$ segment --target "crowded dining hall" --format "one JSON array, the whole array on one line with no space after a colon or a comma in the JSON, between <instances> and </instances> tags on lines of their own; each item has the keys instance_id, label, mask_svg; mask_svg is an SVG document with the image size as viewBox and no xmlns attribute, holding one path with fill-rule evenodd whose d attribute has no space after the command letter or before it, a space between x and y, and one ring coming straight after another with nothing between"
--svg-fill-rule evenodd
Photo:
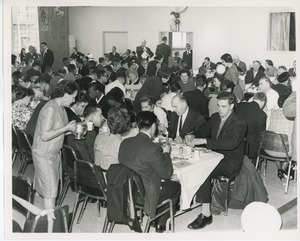
<instances>
[{"instance_id":1,"label":"crowded dining hall","mask_svg":"<svg viewBox=\"0 0 300 241\"><path fill-rule=\"evenodd\" d=\"M259 233L291 236L297 231L297 184L296 87L298 82L296 44L296 5L233 6L194 5L186 6L101 6L97 5L81 6L32 6L18 6L13 4L9 5L11 28L11 67L6 85L11 92L4 108L9 108L11 115L5 130L12 140L7 145L12 162L5 177L9 181L9 225L12 236L21 233L85 233L101 235L148 233L188 234L199 238L203 235L235 232L241 235Z\"/></svg>"}]
</instances>

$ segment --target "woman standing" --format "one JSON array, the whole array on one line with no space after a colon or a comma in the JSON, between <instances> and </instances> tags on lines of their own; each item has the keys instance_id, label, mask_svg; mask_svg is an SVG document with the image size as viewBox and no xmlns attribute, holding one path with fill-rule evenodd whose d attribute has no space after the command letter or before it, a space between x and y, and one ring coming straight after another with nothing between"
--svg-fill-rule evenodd
<instances>
[{"instance_id":1,"label":"woman standing","mask_svg":"<svg viewBox=\"0 0 300 241\"><path fill-rule=\"evenodd\" d=\"M61 157L60 156L60 149L62 149L64 137L66 132L73 132L75 129L75 121L68 122L67 115L64 107L70 106L71 103L74 102L77 94L77 90L75 82L61 81L54 90L51 100L47 102L40 112L37 123L32 148L32 153L35 170L34 184L37 191L44 199L44 209L52 209L55 205L55 199L57 195L58 184L59 178Z\"/></svg>"}]
</instances>

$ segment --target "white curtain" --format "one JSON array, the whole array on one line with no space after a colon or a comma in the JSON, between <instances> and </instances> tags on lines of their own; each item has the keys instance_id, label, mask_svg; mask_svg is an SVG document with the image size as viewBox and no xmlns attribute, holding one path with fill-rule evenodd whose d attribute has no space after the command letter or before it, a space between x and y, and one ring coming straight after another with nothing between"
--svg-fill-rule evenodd
<instances>
[{"instance_id":1,"label":"white curtain","mask_svg":"<svg viewBox=\"0 0 300 241\"><path fill-rule=\"evenodd\" d=\"M289 43L290 23L290 13L271 13L270 16L270 24L269 43L268 50L277 51L289 51Z\"/></svg>"}]
</instances>

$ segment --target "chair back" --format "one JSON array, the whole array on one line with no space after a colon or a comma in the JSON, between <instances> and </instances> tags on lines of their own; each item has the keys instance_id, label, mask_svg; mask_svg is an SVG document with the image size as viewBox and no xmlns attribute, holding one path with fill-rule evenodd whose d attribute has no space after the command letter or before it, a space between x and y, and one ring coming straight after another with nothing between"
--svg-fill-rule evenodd
<instances>
[{"instance_id":1,"label":"chair back","mask_svg":"<svg viewBox=\"0 0 300 241\"><path fill-rule=\"evenodd\" d=\"M29 157L33 156L31 154L31 145L26 133L22 130L18 129L16 129L16 132L18 140L19 146L23 154L28 156Z\"/></svg>"},{"instance_id":2,"label":"chair back","mask_svg":"<svg viewBox=\"0 0 300 241\"><path fill-rule=\"evenodd\" d=\"M19 145L17 136L16 131L16 127L12 126L12 147L16 149L19 149Z\"/></svg>"},{"instance_id":3,"label":"chair back","mask_svg":"<svg viewBox=\"0 0 300 241\"><path fill-rule=\"evenodd\" d=\"M78 160L76 155L74 149L67 145L64 145L62 149L62 165L63 169L69 176L69 177L74 179L75 176L74 171L74 163Z\"/></svg>"},{"instance_id":4,"label":"chair back","mask_svg":"<svg viewBox=\"0 0 300 241\"><path fill-rule=\"evenodd\" d=\"M13 194L31 203L32 203L32 194L33 190L32 188L32 184L28 178L20 176L12 176L12 194ZM18 211L23 214L23 215L28 216L28 210L24 207L14 200L12 204L14 209Z\"/></svg>"},{"instance_id":5,"label":"chair back","mask_svg":"<svg viewBox=\"0 0 300 241\"><path fill-rule=\"evenodd\" d=\"M145 193L144 186L140 175L136 173L137 174L132 177L132 190L134 203L138 205L144 206L144 205L145 199L144 201Z\"/></svg>"},{"instance_id":6,"label":"chair back","mask_svg":"<svg viewBox=\"0 0 300 241\"><path fill-rule=\"evenodd\" d=\"M265 150L277 152L280 152L286 154L287 158L289 157L288 153L289 151L289 147L288 136L285 134L279 134L274 132L268 131L264 131L262 139L259 150L261 148L263 148Z\"/></svg>"},{"instance_id":7,"label":"chair back","mask_svg":"<svg viewBox=\"0 0 300 241\"><path fill-rule=\"evenodd\" d=\"M23 232L38 233L52 233L50 232L57 233L67 233L68 231L68 224L69 208L67 205L63 207L55 207L53 211L53 212L55 219L53 219L53 226L52 230L48 230L48 215L44 215L44 216L39 215L32 219L27 219L24 226Z\"/></svg>"},{"instance_id":8,"label":"chair back","mask_svg":"<svg viewBox=\"0 0 300 241\"><path fill-rule=\"evenodd\" d=\"M106 184L103 173L102 172L100 167L88 162L77 160L75 163L75 188L77 192L86 193L84 194L90 195L94 195L104 197L106 201L106 194L105 190L106 188Z\"/></svg>"}]
</instances>

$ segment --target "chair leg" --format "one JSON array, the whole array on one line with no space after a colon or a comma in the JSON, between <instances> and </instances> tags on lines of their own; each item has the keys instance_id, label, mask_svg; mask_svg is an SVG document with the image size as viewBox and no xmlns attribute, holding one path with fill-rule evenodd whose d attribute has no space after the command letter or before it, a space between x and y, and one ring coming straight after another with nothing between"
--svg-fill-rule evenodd
<instances>
[{"instance_id":1,"label":"chair leg","mask_svg":"<svg viewBox=\"0 0 300 241\"><path fill-rule=\"evenodd\" d=\"M173 234L175 230L174 229L175 225L174 224L174 220L173 205L171 200L170 205L170 222L171 228L170 229L172 230L170 230ZM168 228L169 230L169 227Z\"/></svg>"},{"instance_id":2,"label":"chair leg","mask_svg":"<svg viewBox=\"0 0 300 241\"><path fill-rule=\"evenodd\" d=\"M228 204L229 196L230 188L230 184L229 179L227 182L226 180L227 188L227 195L225 201L225 207L224 216L228 216Z\"/></svg>"},{"instance_id":3,"label":"chair leg","mask_svg":"<svg viewBox=\"0 0 300 241\"><path fill-rule=\"evenodd\" d=\"M78 207L79 195L81 194L77 193L76 199L73 207L73 212L71 221L69 229L70 234L72 231L72 229L74 221Z\"/></svg>"},{"instance_id":4,"label":"chair leg","mask_svg":"<svg viewBox=\"0 0 300 241\"><path fill-rule=\"evenodd\" d=\"M291 167L291 162L289 162L288 171L287 179L284 193L287 194L288 190L289 183L290 179Z\"/></svg>"},{"instance_id":5,"label":"chair leg","mask_svg":"<svg viewBox=\"0 0 300 241\"><path fill-rule=\"evenodd\" d=\"M148 217L146 223L144 231L144 233L148 233L150 228L150 219L152 218Z\"/></svg>"},{"instance_id":6,"label":"chair leg","mask_svg":"<svg viewBox=\"0 0 300 241\"><path fill-rule=\"evenodd\" d=\"M82 217L87 205L88 197L86 197L83 204L82 205L79 215L78 219L77 220L77 224L79 224L81 220Z\"/></svg>"},{"instance_id":7,"label":"chair leg","mask_svg":"<svg viewBox=\"0 0 300 241\"><path fill-rule=\"evenodd\" d=\"M115 225L115 222L114 221L110 223L110 227L109 228L108 233L112 233L113 230Z\"/></svg>"},{"instance_id":8,"label":"chair leg","mask_svg":"<svg viewBox=\"0 0 300 241\"><path fill-rule=\"evenodd\" d=\"M108 224L108 219L107 214L105 220L102 231L102 233L106 233L107 232Z\"/></svg>"},{"instance_id":9,"label":"chair leg","mask_svg":"<svg viewBox=\"0 0 300 241\"><path fill-rule=\"evenodd\" d=\"M267 159L264 159L264 163L265 161L264 166L264 171L263 175L265 178L266 174L267 164Z\"/></svg>"},{"instance_id":10,"label":"chair leg","mask_svg":"<svg viewBox=\"0 0 300 241\"><path fill-rule=\"evenodd\" d=\"M18 151L14 149L13 151L12 160L12 168L14 166L18 153Z\"/></svg>"},{"instance_id":11,"label":"chair leg","mask_svg":"<svg viewBox=\"0 0 300 241\"><path fill-rule=\"evenodd\" d=\"M97 203L97 217L100 217L100 201L98 198Z\"/></svg>"},{"instance_id":12,"label":"chair leg","mask_svg":"<svg viewBox=\"0 0 300 241\"><path fill-rule=\"evenodd\" d=\"M57 205L57 206L61 206L65 198L67 192L70 185L70 181L71 180L67 179L64 184L62 191L59 196L58 198Z\"/></svg>"}]
</instances>

